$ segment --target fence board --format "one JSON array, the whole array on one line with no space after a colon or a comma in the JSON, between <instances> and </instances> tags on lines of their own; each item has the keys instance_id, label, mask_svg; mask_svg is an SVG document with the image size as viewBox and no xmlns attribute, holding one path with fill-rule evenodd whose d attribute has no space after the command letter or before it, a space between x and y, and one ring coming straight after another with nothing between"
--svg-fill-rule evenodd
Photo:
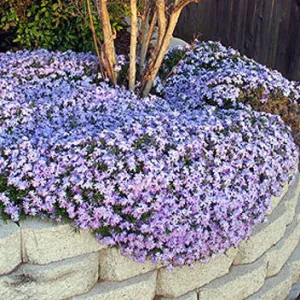
<instances>
[{"instance_id":1,"label":"fence board","mask_svg":"<svg viewBox=\"0 0 300 300\"><path fill-rule=\"evenodd\" d=\"M277 69L290 79L300 80L300 0L203 0L196 4L191 4L184 9L175 32L175 35L188 41L192 40L194 36L198 36L202 40L219 40L224 44L238 49L244 54L257 60L262 63L267 65L272 68Z\"/></svg>"}]
</instances>

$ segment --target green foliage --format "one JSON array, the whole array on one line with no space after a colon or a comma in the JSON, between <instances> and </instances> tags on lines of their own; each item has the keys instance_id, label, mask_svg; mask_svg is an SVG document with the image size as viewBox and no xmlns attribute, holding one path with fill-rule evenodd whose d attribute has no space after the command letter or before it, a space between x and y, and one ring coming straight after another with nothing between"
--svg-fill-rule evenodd
<instances>
[{"instance_id":1,"label":"green foliage","mask_svg":"<svg viewBox=\"0 0 300 300\"><path fill-rule=\"evenodd\" d=\"M2 50L26 48L31 49L38 47L53 50L58 50L65 51L69 49L84 52L94 50L94 45L89 25L89 19L86 5L86 1L74 0L0 0L0 37L1 41L0 46ZM111 20L114 31L118 31L122 28L121 24L122 18L126 12L126 7L115 2L110 5L111 13ZM101 26L98 19L95 14L93 21L100 41L102 38Z\"/></svg>"},{"instance_id":2,"label":"green foliage","mask_svg":"<svg viewBox=\"0 0 300 300\"><path fill-rule=\"evenodd\" d=\"M159 76L162 80L166 80L171 74L173 69L185 56L185 54L187 50L182 48L174 48L173 50L166 55L163 63L159 71Z\"/></svg>"}]
</instances>

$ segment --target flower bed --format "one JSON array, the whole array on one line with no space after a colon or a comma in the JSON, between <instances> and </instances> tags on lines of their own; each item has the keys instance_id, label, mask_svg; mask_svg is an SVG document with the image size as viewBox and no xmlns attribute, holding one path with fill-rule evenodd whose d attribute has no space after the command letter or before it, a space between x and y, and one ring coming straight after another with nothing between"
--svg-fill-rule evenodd
<instances>
[{"instance_id":1,"label":"flower bed","mask_svg":"<svg viewBox=\"0 0 300 300\"><path fill-rule=\"evenodd\" d=\"M161 261L167 265L190 264L197 260L204 260L238 244L251 234L253 226L262 220L271 204L271 196L280 194L283 186L295 170L298 162L298 151L290 132L278 116L255 112L249 107L222 110L214 106L204 105L199 109L194 106L179 106L167 88L166 100L155 96L143 99L120 87L112 88L96 76L96 58L88 54L62 53L39 50L0 54L0 212L3 217L7 216L16 222L26 215L44 217L48 216L59 222L64 218L71 219L81 229L92 228L100 242L109 245L117 245L124 254L142 262L149 256L153 262Z\"/></svg>"},{"instance_id":2,"label":"flower bed","mask_svg":"<svg viewBox=\"0 0 300 300\"><path fill-rule=\"evenodd\" d=\"M121 255L119 250L99 243L89 231L75 231L71 224L56 224L35 218L28 218L20 222L19 226L11 222L0 222L0 299L11 300L29 298L34 300L51 299L98 300L102 299L117 300L121 299L140 300L142 295L142 300L178 300L215 299L230 300L285 299L290 292L291 286L294 282L296 290L299 285L300 263L300 180L298 173L292 182L286 184L280 197L272 197L272 211L268 211L268 222L257 224L250 238L244 241L236 248L230 248L224 253L213 258L207 263L195 262L192 268L188 266L177 266L170 270L160 264L154 265L148 262L141 264ZM289 299L296 299L290 295Z\"/></svg>"}]
</instances>

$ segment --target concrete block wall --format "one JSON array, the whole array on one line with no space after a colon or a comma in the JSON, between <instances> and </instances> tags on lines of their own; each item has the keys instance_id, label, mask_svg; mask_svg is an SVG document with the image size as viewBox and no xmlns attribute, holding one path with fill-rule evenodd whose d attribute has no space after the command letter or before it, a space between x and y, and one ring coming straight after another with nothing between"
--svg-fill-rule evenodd
<instances>
[{"instance_id":1,"label":"concrete block wall","mask_svg":"<svg viewBox=\"0 0 300 300\"><path fill-rule=\"evenodd\" d=\"M11 222L0 222L0 299L11 300L58 300L62 299L87 300L172 300L222 300L231 299L266 300L295 299L300 283L300 177L298 173L295 181L285 188L281 196L272 198L272 209L268 213L268 222L257 225L251 237L236 248L231 248L226 253L216 257L206 264L198 262L192 267L177 267L172 270L151 263L139 264L120 254L119 250L99 244L90 232L77 232L69 225L59 225L31 218L21 222L19 226Z\"/></svg>"}]
</instances>

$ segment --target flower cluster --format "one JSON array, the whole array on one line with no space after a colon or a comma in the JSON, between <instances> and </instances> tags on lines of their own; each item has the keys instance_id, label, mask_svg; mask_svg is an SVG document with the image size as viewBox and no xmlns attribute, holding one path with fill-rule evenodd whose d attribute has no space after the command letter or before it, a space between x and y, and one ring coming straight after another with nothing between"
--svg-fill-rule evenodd
<instances>
[{"instance_id":1,"label":"flower cluster","mask_svg":"<svg viewBox=\"0 0 300 300\"><path fill-rule=\"evenodd\" d=\"M181 110L164 99L154 96L142 99L133 93L121 87L111 88L106 82L97 82L95 57L69 52L64 54L37 50L38 51L0 54L0 214L7 215L16 222L23 215L50 217L58 221L65 217L72 220L81 229L93 228L100 242L120 247L123 253L139 261L144 261L149 256L153 262L161 261L167 265L190 264L197 260L207 258L237 244L250 235L254 224L261 221L270 205L271 195L279 195L283 185L295 171L298 160L298 151L293 141L289 130L277 116L255 112L249 108L221 110L216 107L207 105L198 110L188 108Z\"/></svg>"},{"instance_id":2,"label":"flower cluster","mask_svg":"<svg viewBox=\"0 0 300 300\"><path fill-rule=\"evenodd\" d=\"M205 103L216 105L221 108L236 107L240 97L248 97L253 93L260 92L260 100L262 103L268 101L272 95L278 94L287 97L294 103L300 103L300 87L299 83L287 80L277 71L272 70L242 55L237 51L231 48L227 48L218 42L198 42L197 39L190 49L174 49L169 52L164 64L165 67L170 70L169 64L175 59L182 58L172 71L172 75L163 83L158 79L156 83L156 89L164 94L165 98L173 105L184 107L195 108Z\"/></svg>"}]
</instances>

